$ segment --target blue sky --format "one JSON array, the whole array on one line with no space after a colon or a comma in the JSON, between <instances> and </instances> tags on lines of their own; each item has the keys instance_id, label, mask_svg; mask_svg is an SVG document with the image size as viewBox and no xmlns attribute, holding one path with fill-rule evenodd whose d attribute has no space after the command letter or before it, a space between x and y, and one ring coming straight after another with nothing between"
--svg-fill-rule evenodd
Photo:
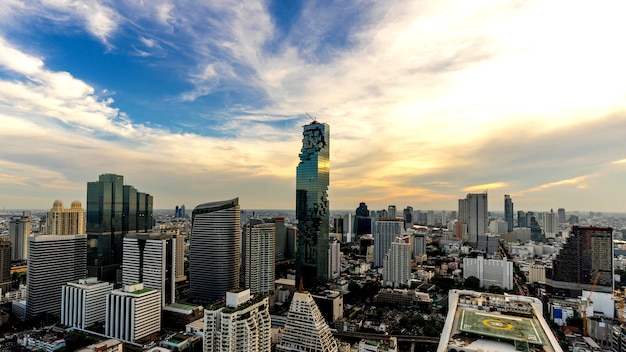
<instances>
[{"instance_id":1,"label":"blue sky","mask_svg":"<svg viewBox=\"0 0 626 352\"><path fill-rule=\"evenodd\" d=\"M626 7L620 0L596 4L574 1L251 1L188 2L184 1L7 0L0 4L0 206L7 208L48 208L55 199L85 201L86 183L107 172L125 175L125 182L153 195L158 209L185 203L188 208L204 202L240 196L242 208L293 208L295 200L295 170L306 111L331 125L331 208L353 209L363 200L373 209L410 205L417 209L456 209L456 200L469 192L488 190L491 210L503 209L503 194L511 194L517 209L541 211L561 207L571 210L626 211L622 198L626 191L626 85L626 48L621 44L626 25L621 17Z\"/></svg>"}]
</instances>

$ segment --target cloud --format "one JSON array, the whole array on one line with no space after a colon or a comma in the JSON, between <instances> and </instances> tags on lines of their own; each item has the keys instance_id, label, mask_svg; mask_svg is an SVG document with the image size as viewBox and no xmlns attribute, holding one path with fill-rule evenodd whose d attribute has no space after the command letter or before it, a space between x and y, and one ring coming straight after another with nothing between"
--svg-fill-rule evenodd
<instances>
[{"instance_id":1,"label":"cloud","mask_svg":"<svg viewBox=\"0 0 626 352\"><path fill-rule=\"evenodd\" d=\"M477 185L464 188L463 189L464 192L470 192L468 193L477 192L482 192L506 187L509 185L505 182L495 182L493 183L492 183Z\"/></svg>"}]
</instances>

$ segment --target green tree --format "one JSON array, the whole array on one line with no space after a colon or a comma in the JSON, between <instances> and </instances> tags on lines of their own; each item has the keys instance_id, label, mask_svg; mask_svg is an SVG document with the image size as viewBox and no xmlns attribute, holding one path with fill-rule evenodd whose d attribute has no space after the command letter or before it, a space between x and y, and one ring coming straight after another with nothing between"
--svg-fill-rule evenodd
<instances>
[{"instance_id":1,"label":"green tree","mask_svg":"<svg viewBox=\"0 0 626 352\"><path fill-rule=\"evenodd\" d=\"M470 276L464 280L464 286L469 289L474 290L478 290L480 287L480 279L474 276Z\"/></svg>"}]
</instances>

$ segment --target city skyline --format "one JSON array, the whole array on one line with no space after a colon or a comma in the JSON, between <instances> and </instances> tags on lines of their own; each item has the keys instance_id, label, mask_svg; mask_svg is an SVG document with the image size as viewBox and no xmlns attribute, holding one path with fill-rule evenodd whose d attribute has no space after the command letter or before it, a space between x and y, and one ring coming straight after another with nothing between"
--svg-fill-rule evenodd
<instances>
[{"instance_id":1,"label":"city skyline","mask_svg":"<svg viewBox=\"0 0 626 352\"><path fill-rule=\"evenodd\" d=\"M302 126L310 122L305 111L334 128L329 194L331 209L355 209L362 200L374 211L395 203L399 210L409 205L417 209L455 209L457 200L467 194L489 190L490 210L503 211L503 194L510 194L516 210L546 210L626 212L626 207L618 195L625 194L626 155L622 142L626 124L626 87L620 84L626 77L626 49L618 45L626 26L619 16L626 11L626 4L617 1L594 5L566 2L521 2L458 3L389 1L384 3L268 2L243 1L238 7L228 3L188 5L164 0L147 3L99 2L5 2L0 5L0 182L0 207L8 209L48 209L54 200L86 202L86 183L105 173L124 175L127 182L154 196L154 209L163 209L186 203L188 210L208 199L228 199L238 195L243 209L295 209L295 179Z\"/></svg>"}]
</instances>

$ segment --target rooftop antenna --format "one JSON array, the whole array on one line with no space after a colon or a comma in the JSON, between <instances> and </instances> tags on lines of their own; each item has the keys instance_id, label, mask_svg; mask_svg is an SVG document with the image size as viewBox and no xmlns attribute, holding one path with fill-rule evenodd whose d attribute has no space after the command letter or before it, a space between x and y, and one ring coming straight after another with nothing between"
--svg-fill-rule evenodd
<instances>
[{"instance_id":1,"label":"rooftop antenna","mask_svg":"<svg viewBox=\"0 0 626 352\"><path fill-rule=\"evenodd\" d=\"M315 117L307 112L305 112L306 116L310 118L312 121L312 123L317 123L317 121Z\"/></svg>"}]
</instances>

